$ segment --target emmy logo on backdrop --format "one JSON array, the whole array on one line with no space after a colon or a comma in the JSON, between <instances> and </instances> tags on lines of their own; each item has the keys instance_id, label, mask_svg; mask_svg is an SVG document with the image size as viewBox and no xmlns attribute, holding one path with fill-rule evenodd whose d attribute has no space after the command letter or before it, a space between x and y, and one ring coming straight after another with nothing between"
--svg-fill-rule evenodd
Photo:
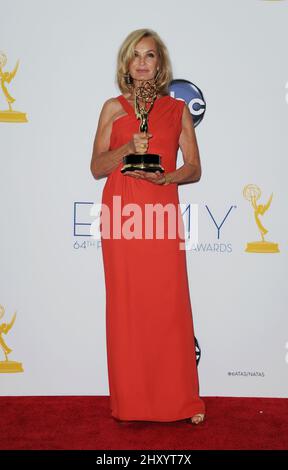
<instances>
[{"instance_id":1,"label":"emmy logo on backdrop","mask_svg":"<svg viewBox=\"0 0 288 470\"><path fill-rule=\"evenodd\" d=\"M265 240L264 236L269 232L262 224L259 218L259 215L263 216L269 208L272 200L273 192L271 195L266 205L260 204L256 204L261 195L261 191L259 187L253 184L249 184L244 187L243 194L244 198L248 200L251 204L254 211L254 216L256 223L261 235L261 240L247 243L245 251L255 253L274 253L279 252L278 244L270 241Z\"/></svg>"},{"instance_id":2,"label":"emmy logo on backdrop","mask_svg":"<svg viewBox=\"0 0 288 470\"><path fill-rule=\"evenodd\" d=\"M9 109L5 110L0 110L0 122L17 122L15 123L27 122L27 118L25 113L18 111L12 109L12 104L15 100L9 93L6 86L7 82L9 84L15 76L18 69L19 63L19 59L17 62L12 72L3 71L4 66L5 67L7 60L5 53L0 51L0 73L1 89L6 100L8 104Z\"/></svg>"},{"instance_id":3,"label":"emmy logo on backdrop","mask_svg":"<svg viewBox=\"0 0 288 470\"><path fill-rule=\"evenodd\" d=\"M6 373L23 372L22 363L8 360L8 355L13 351L7 345L4 340L2 336L4 334L6 335L12 327L15 321L16 316L16 312L15 312L10 323L0 323L0 346L4 353L5 357L5 361L0 361L0 373ZM4 316L5 312L4 306L0 305L0 320Z\"/></svg>"}]
</instances>

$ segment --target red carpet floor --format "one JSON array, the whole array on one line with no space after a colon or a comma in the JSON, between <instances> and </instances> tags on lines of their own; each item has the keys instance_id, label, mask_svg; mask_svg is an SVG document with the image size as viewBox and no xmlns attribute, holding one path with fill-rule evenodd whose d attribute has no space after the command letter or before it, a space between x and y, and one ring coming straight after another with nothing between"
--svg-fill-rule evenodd
<instances>
[{"instance_id":1,"label":"red carpet floor","mask_svg":"<svg viewBox=\"0 0 288 470\"><path fill-rule=\"evenodd\" d=\"M147 449L178 450L184 449L233 450L284 450L288 449L288 399L270 398L204 397L207 409L206 421L198 425L193 425L184 420L166 423L148 422L119 422L110 416L109 396L55 396L45 397L37 396L35 397L0 397L0 426L1 432L0 449L62 450L66 449L91 450L132 449L143 450Z\"/></svg>"}]
</instances>

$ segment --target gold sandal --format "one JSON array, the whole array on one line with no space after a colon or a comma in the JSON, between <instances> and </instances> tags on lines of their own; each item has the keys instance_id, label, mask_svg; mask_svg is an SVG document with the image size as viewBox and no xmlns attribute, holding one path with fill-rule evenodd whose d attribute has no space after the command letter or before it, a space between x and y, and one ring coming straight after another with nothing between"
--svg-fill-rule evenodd
<instances>
[{"instance_id":1,"label":"gold sandal","mask_svg":"<svg viewBox=\"0 0 288 470\"><path fill-rule=\"evenodd\" d=\"M190 418L190 420L192 424L196 424L196 425L204 421L205 415L200 413L199 414L195 414L194 416ZM196 418L196 421L193 419Z\"/></svg>"}]
</instances>

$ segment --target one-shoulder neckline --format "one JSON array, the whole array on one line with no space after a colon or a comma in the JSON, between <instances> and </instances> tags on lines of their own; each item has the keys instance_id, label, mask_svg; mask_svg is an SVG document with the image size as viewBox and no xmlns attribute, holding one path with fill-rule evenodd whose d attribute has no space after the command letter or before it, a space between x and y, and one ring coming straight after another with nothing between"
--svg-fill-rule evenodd
<instances>
[{"instance_id":1,"label":"one-shoulder neckline","mask_svg":"<svg viewBox=\"0 0 288 470\"><path fill-rule=\"evenodd\" d=\"M126 105L126 108L127 112L129 111L135 115L135 111L134 108L129 102L126 97L122 94L117 97L121 99L122 99ZM153 104L153 108L152 109L154 108L155 104L156 103L160 101L164 98L170 97L170 95L164 95L157 98L156 99Z\"/></svg>"}]
</instances>

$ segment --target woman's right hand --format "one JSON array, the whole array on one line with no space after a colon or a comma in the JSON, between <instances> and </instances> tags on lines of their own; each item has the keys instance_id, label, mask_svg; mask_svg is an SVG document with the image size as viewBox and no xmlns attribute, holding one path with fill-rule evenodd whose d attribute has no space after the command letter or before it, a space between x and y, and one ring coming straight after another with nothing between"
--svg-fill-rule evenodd
<instances>
[{"instance_id":1,"label":"woman's right hand","mask_svg":"<svg viewBox=\"0 0 288 470\"><path fill-rule=\"evenodd\" d=\"M129 147L131 151L131 153L146 153L148 148L149 140L152 136L152 134L148 132L149 133L143 132L139 132L141 133L134 133L132 138L129 142Z\"/></svg>"}]
</instances>

